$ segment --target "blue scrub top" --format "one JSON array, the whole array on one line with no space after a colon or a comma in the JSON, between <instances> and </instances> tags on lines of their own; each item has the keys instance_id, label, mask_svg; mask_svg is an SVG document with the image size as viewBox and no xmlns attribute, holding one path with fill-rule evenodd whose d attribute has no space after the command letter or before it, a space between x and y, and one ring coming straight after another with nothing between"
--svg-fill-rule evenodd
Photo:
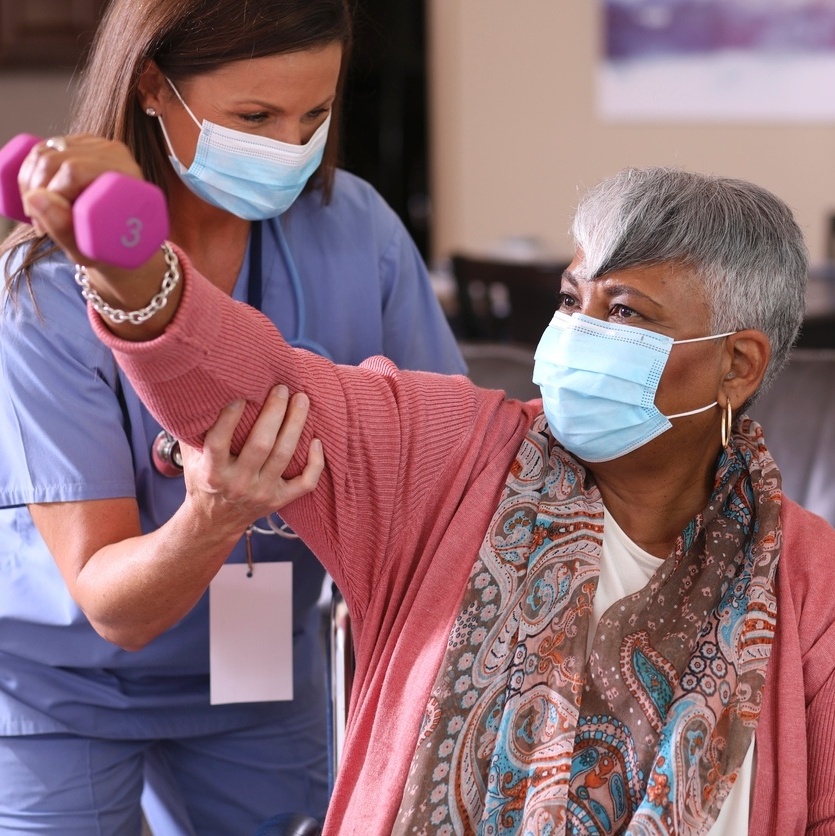
<instances>
[{"instance_id":1,"label":"blue scrub top","mask_svg":"<svg viewBox=\"0 0 835 836\"><path fill-rule=\"evenodd\" d=\"M205 734L264 721L292 711L308 687L321 687L322 668L310 663L309 641L318 641L316 606L325 572L300 541L254 534L252 540L255 561L293 561L295 701L288 703L262 703L209 707L208 595L179 623L139 652L125 652L98 636L69 595L55 563L31 521L26 504L131 497L138 500L143 531L158 529L184 501L184 479L159 476L151 461L150 449L160 429L90 329L85 305L66 259L58 253L38 263L33 280L35 303L23 286L16 304L5 298L0 323L0 673L0 735L69 732L100 737L145 738ZM421 257L398 218L369 185L341 170L336 175L331 203L323 205L320 192L305 192L283 216L263 224L261 308L291 342L301 332L338 363L357 364L371 355L385 354L402 367L460 374L466 368L432 291ZM277 242L282 232L304 288L305 323L299 323L288 265ZM247 258L232 295L245 302L248 296ZM246 548L241 540L228 561L244 562Z\"/></svg>"}]
</instances>

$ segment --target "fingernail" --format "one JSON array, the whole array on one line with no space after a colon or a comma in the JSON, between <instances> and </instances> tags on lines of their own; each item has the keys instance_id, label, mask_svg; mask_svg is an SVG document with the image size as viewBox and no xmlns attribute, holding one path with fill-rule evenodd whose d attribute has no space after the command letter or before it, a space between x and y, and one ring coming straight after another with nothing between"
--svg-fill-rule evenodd
<instances>
[{"instance_id":1,"label":"fingernail","mask_svg":"<svg viewBox=\"0 0 835 836\"><path fill-rule=\"evenodd\" d=\"M275 387L274 391L276 395L286 400L289 396L289 391L286 385L280 384Z\"/></svg>"}]
</instances>

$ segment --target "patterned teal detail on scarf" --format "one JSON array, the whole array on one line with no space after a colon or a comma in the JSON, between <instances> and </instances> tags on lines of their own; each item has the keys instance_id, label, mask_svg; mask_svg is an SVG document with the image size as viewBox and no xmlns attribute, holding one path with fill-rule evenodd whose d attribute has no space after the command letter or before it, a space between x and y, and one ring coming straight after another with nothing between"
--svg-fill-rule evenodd
<instances>
[{"instance_id":1,"label":"patterned teal detail on scarf","mask_svg":"<svg viewBox=\"0 0 835 836\"><path fill-rule=\"evenodd\" d=\"M641 802L639 797L629 798L630 788L643 783L643 777L635 759L628 728L612 717L593 716L579 722L570 780L578 788L574 797L569 798L567 810L569 826L566 833L611 833L614 822L623 818L629 809Z\"/></svg>"},{"instance_id":2,"label":"patterned teal detail on scarf","mask_svg":"<svg viewBox=\"0 0 835 836\"><path fill-rule=\"evenodd\" d=\"M602 615L588 659L586 647L602 542L603 502L584 469L553 441L540 418L522 444L475 563L429 702L393 834L561 835L566 834L673 834L678 822L705 832L715 819L751 741L759 715L764 678L776 621L775 575L781 542L779 474L764 446L758 425L744 418L733 437L733 451L719 457L714 491L706 508L685 527L675 549L642 590L619 601Z\"/></svg>"},{"instance_id":3,"label":"patterned teal detail on scarf","mask_svg":"<svg viewBox=\"0 0 835 836\"><path fill-rule=\"evenodd\" d=\"M675 671L670 669L663 658L659 658L649 645L649 637L644 634L641 638L646 638L646 644L642 647L634 635L625 643L622 655L622 672L625 680L631 676L632 684L627 679L627 684L639 703L644 702L646 717L655 719L654 725L659 724L666 714L674 695ZM645 703L644 699L651 701L651 707Z\"/></svg>"}]
</instances>

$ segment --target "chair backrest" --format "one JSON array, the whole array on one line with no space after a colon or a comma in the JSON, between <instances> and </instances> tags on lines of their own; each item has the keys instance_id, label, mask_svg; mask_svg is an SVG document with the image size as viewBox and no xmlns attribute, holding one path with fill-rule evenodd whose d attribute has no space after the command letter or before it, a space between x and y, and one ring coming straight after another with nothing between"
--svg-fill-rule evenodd
<instances>
[{"instance_id":1,"label":"chair backrest","mask_svg":"<svg viewBox=\"0 0 835 836\"><path fill-rule=\"evenodd\" d=\"M762 425L766 443L781 471L784 492L791 498L835 525L835 350L798 348L794 350L789 362L770 388L749 408L750 415Z\"/></svg>"},{"instance_id":2,"label":"chair backrest","mask_svg":"<svg viewBox=\"0 0 835 836\"><path fill-rule=\"evenodd\" d=\"M835 349L835 312L829 312L809 316L805 319L799 336L798 347L806 349Z\"/></svg>"},{"instance_id":3,"label":"chair backrest","mask_svg":"<svg viewBox=\"0 0 835 836\"><path fill-rule=\"evenodd\" d=\"M467 341L485 340L514 342L524 345L536 345L556 309L561 276L567 264L563 262L527 262L505 261L454 254L451 259L456 286L459 311L457 325L460 338Z\"/></svg>"},{"instance_id":4,"label":"chair backrest","mask_svg":"<svg viewBox=\"0 0 835 836\"><path fill-rule=\"evenodd\" d=\"M483 342L458 343L468 367L468 375L475 384L484 388L504 390L508 397L523 400L529 400L541 397L539 387L532 382L534 359L533 347L487 341Z\"/></svg>"}]
</instances>

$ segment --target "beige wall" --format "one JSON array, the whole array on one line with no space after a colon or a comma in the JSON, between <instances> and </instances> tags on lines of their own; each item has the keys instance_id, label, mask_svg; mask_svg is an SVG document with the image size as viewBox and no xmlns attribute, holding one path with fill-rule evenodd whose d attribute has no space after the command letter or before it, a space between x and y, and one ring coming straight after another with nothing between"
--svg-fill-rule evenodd
<instances>
[{"instance_id":1,"label":"beige wall","mask_svg":"<svg viewBox=\"0 0 835 836\"><path fill-rule=\"evenodd\" d=\"M808 238L813 263L824 258L829 213L835 212L835 126L717 125L614 125L601 123L594 113L594 77L598 37L597 0L429 0L430 102L435 255L444 256L455 250L485 251L507 235L533 235L542 239L547 249L560 258L570 255L567 228L578 190L627 165L668 164L751 179L775 191L794 208ZM64 125L72 93L69 73L20 73L0 72L0 144L20 131L47 135Z\"/></svg>"},{"instance_id":2,"label":"beige wall","mask_svg":"<svg viewBox=\"0 0 835 836\"><path fill-rule=\"evenodd\" d=\"M71 96L72 75L68 73L21 73L7 71L0 73L0 146L19 133L30 133L41 136L47 136L63 129L68 115ZM5 234L7 222L0 217L0 237Z\"/></svg>"},{"instance_id":3,"label":"beige wall","mask_svg":"<svg viewBox=\"0 0 835 836\"><path fill-rule=\"evenodd\" d=\"M63 128L70 107L72 76L68 73L25 73L6 71L0 73L0 145L15 135L23 132L46 136Z\"/></svg>"},{"instance_id":4,"label":"beige wall","mask_svg":"<svg viewBox=\"0 0 835 836\"><path fill-rule=\"evenodd\" d=\"M814 264L824 259L829 214L835 211L835 126L745 125L614 125L601 123L594 113L594 76L598 45L598 0L429 0L431 132L435 254L442 257L455 250L484 251L509 234L541 236L550 252L560 257L570 255L567 228L578 190L627 165L674 164L689 169L750 179L774 191L793 207L806 234ZM820 95L835 95L835 91L822 90Z\"/></svg>"}]
</instances>

